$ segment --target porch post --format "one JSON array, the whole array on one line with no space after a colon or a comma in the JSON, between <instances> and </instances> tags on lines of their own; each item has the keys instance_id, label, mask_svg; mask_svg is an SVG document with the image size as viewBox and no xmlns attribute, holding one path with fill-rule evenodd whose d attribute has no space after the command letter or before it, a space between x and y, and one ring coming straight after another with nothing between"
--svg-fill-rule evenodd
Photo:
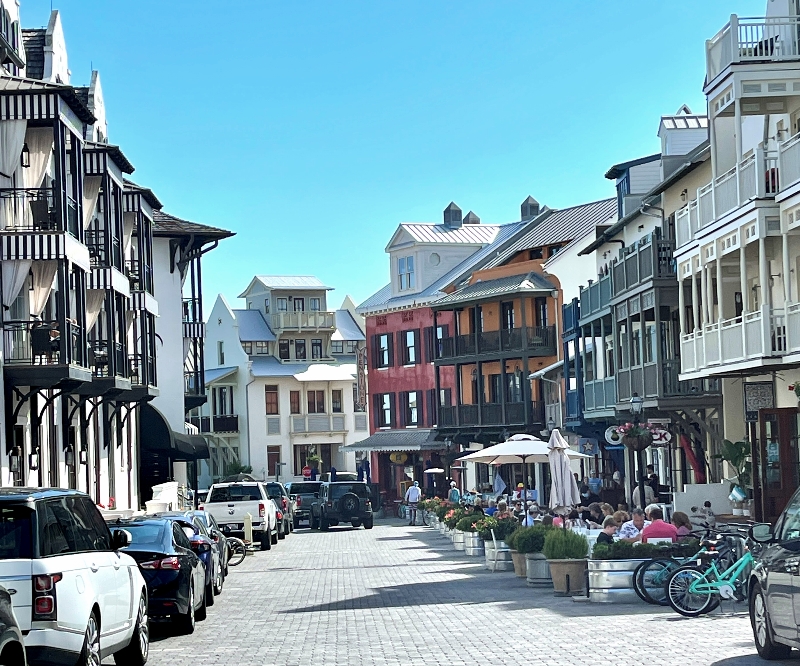
<instances>
[{"instance_id":1,"label":"porch post","mask_svg":"<svg viewBox=\"0 0 800 666\"><path fill-rule=\"evenodd\" d=\"M787 231L782 231L782 260L783 266L782 270L783 274L784 296L784 307L786 308L791 301L791 290L789 252L789 239Z\"/></svg>"},{"instance_id":2,"label":"porch post","mask_svg":"<svg viewBox=\"0 0 800 666\"><path fill-rule=\"evenodd\" d=\"M770 280L766 250L766 239L763 235L759 237L759 244L758 248L759 256L759 277L761 296L760 310L762 314L761 329L762 336L760 350L762 354L766 354L768 349L772 347L770 334L771 328L771 298L769 280Z\"/></svg>"},{"instance_id":3,"label":"porch post","mask_svg":"<svg viewBox=\"0 0 800 666\"><path fill-rule=\"evenodd\" d=\"M692 305L693 327L696 333L700 326L700 317L698 295L697 275L694 270L694 266L692 265L691 283L692 293ZM692 264L695 262L692 259Z\"/></svg>"},{"instance_id":4,"label":"porch post","mask_svg":"<svg viewBox=\"0 0 800 666\"><path fill-rule=\"evenodd\" d=\"M701 317L701 324L704 328L708 321L708 315L707 317L708 309L708 294L706 272L706 268L701 259L700 272L700 290L702 298Z\"/></svg>"},{"instance_id":5,"label":"porch post","mask_svg":"<svg viewBox=\"0 0 800 666\"><path fill-rule=\"evenodd\" d=\"M687 332L685 317L685 298L683 278L679 273L678 278L679 288L678 293L679 321L680 331L681 335Z\"/></svg>"},{"instance_id":6,"label":"porch post","mask_svg":"<svg viewBox=\"0 0 800 666\"><path fill-rule=\"evenodd\" d=\"M746 247L742 233L744 232L740 228L739 233L740 247L739 252L740 286L742 297L742 309L743 315L749 311L749 296L747 288L747 275L746 252Z\"/></svg>"},{"instance_id":7,"label":"porch post","mask_svg":"<svg viewBox=\"0 0 800 666\"><path fill-rule=\"evenodd\" d=\"M723 286L721 256L719 247L717 248L716 271L716 275L717 285L716 289L717 299L717 321L722 322L724 318L723 313L722 301L723 295ZM713 309L713 299L711 304Z\"/></svg>"}]
</instances>

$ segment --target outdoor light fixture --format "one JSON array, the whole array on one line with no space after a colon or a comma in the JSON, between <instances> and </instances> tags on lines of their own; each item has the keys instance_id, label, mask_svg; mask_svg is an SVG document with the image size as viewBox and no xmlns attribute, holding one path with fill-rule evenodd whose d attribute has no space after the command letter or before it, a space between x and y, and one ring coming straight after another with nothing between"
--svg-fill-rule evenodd
<instances>
[{"instance_id":1,"label":"outdoor light fixture","mask_svg":"<svg viewBox=\"0 0 800 666\"><path fill-rule=\"evenodd\" d=\"M26 142L23 146L20 158L21 166L25 168L30 168L30 151Z\"/></svg>"},{"instance_id":2,"label":"outdoor light fixture","mask_svg":"<svg viewBox=\"0 0 800 666\"><path fill-rule=\"evenodd\" d=\"M73 449L70 448L65 451L65 464L69 467L74 467L75 463L75 457Z\"/></svg>"},{"instance_id":3,"label":"outdoor light fixture","mask_svg":"<svg viewBox=\"0 0 800 666\"><path fill-rule=\"evenodd\" d=\"M643 400L635 391L630 399L630 405L631 413L635 416L641 415L643 408Z\"/></svg>"},{"instance_id":4,"label":"outdoor light fixture","mask_svg":"<svg viewBox=\"0 0 800 666\"><path fill-rule=\"evenodd\" d=\"M556 426L556 424L553 418L551 417L550 417L547 422L547 427L549 432L551 433L555 430Z\"/></svg>"},{"instance_id":5,"label":"outdoor light fixture","mask_svg":"<svg viewBox=\"0 0 800 666\"><path fill-rule=\"evenodd\" d=\"M79 452L79 460L80 464L84 465L87 464L88 458L88 454L87 450L82 448Z\"/></svg>"},{"instance_id":6,"label":"outdoor light fixture","mask_svg":"<svg viewBox=\"0 0 800 666\"><path fill-rule=\"evenodd\" d=\"M36 452L32 452L29 456L29 468L32 470L38 470L39 466L39 460L38 447Z\"/></svg>"},{"instance_id":7,"label":"outdoor light fixture","mask_svg":"<svg viewBox=\"0 0 800 666\"><path fill-rule=\"evenodd\" d=\"M20 469L20 460L19 449L15 448L10 455L10 461L9 465L11 473L19 473Z\"/></svg>"}]
</instances>

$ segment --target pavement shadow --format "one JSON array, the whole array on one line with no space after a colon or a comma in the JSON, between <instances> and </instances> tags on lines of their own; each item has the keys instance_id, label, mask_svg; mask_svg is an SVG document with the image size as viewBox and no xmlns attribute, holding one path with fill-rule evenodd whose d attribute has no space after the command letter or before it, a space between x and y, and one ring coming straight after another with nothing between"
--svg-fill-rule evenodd
<instances>
[{"instance_id":1,"label":"pavement shadow","mask_svg":"<svg viewBox=\"0 0 800 666\"><path fill-rule=\"evenodd\" d=\"M755 651L750 655L746 655L728 658L713 662L710 666L752 666L761 665L765 663L758 655ZM800 653L794 650L790 659L770 662L779 666L797 666Z\"/></svg>"}]
</instances>

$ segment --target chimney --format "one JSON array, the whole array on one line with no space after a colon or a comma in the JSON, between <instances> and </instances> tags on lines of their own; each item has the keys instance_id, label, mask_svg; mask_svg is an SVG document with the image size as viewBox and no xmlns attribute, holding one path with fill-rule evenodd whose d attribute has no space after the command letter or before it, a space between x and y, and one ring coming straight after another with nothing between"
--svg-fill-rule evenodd
<instances>
[{"instance_id":1,"label":"chimney","mask_svg":"<svg viewBox=\"0 0 800 666\"><path fill-rule=\"evenodd\" d=\"M463 220L463 224L471 224L475 225L480 224L480 218L470 210Z\"/></svg>"},{"instance_id":2,"label":"chimney","mask_svg":"<svg viewBox=\"0 0 800 666\"><path fill-rule=\"evenodd\" d=\"M532 196L528 196L521 204L521 220L528 220L537 216L540 211L540 205Z\"/></svg>"},{"instance_id":3,"label":"chimney","mask_svg":"<svg viewBox=\"0 0 800 666\"><path fill-rule=\"evenodd\" d=\"M451 229L461 228L462 224L462 210L452 201L444 211L444 225Z\"/></svg>"}]
</instances>

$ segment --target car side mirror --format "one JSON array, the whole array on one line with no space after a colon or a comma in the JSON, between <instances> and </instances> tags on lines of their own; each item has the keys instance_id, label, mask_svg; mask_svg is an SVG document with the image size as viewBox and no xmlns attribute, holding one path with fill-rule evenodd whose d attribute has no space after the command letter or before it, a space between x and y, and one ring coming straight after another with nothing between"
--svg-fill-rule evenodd
<instances>
[{"instance_id":1,"label":"car side mirror","mask_svg":"<svg viewBox=\"0 0 800 666\"><path fill-rule=\"evenodd\" d=\"M767 523L761 523L754 525L750 528L749 533L750 538L754 541L761 544L767 544L773 542L775 539L775 535L772 530L773 530L772 526Z\"/></svg>"},{"instance_id":2,"label":"car side mirror","mask_svg":"<svg viewBox=\"0 0 800 666\"><path fill-rule=\"evenodd\" d=\"M112 546L113 550L118 550L127 547L130 543L129 533L121 529L117 529L112 532Z\"/></svg>"}]
</instances>

